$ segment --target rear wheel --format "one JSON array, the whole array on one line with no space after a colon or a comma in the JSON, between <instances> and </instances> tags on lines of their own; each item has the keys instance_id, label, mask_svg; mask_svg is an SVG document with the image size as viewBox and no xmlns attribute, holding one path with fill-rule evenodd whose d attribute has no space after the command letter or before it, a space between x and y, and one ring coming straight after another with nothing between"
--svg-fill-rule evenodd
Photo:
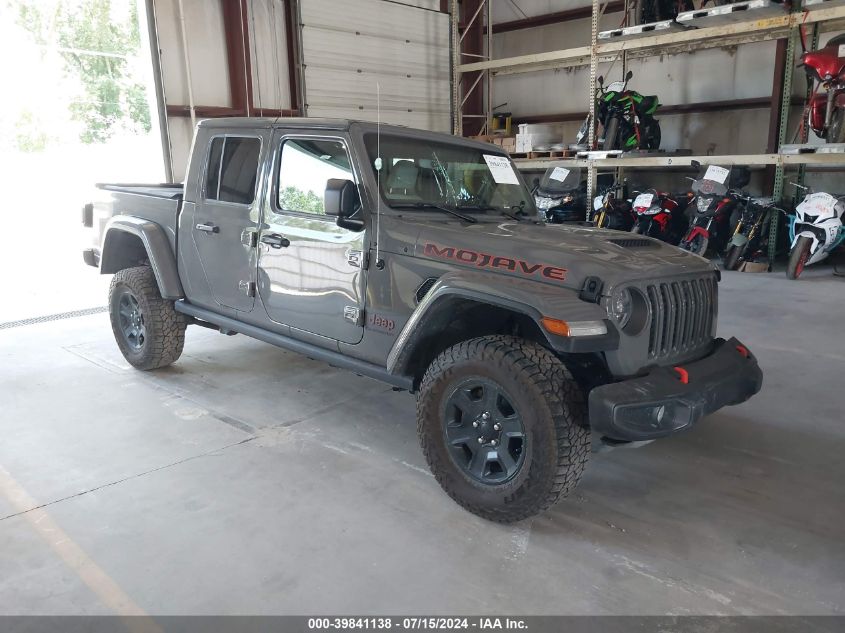
<instances>
[{"instance_id":1,"label":"rear wheel","mask_svg":"<svg viewBox=\"0 0 845 633\"><path fill-rule=\"evenodd\" d=\"M152 270L148 265L120 270L113 276L109 290L110 318L114 336L122 354L131 365L142 370L152 370L172 364L180 357L184 344L186 321L184 315L175 311L173 302L162 298Z\"/></svg>"},{"instance_id":2,"label":"rear wheel","mask_svg":"<svg viewBox=\"0 0 845 633\"><path fill-rule=\"evenodd\" d=\"M538 344L510 336L486 336L459 343L445 350L431 364L422 380L417 401L418 432L422 448L432 472L446 493L467 510L487 519L502 522L518 521L541 512L574 489L583 473L590 447L585 395L560 360Z\"/></svg>"},{"instance_id":3,"label":"rear wheel","mask_svg":"<svg viewBox=\"0 0 845 633\"><path fill-rule=\"evenodd\" d=\"M661 131L659 122L655 120L649 126L647 132L647 136L644 149L652 150L656 150L660 148L661 138Z\"/></svg>"},{"instance_id":4,"label":"rear wheel","mask_svg":"<svg viewBox=\"0 0 845 633\"><path fill-rule=\"evenodd\" d=\"M797 241L791 252L786 273L788 279L798 279L802 273L804 269L810 253L811 239L806 236L800 236Z\"/></svg>"},{"instance_id":5,"label":"rear wheel","mask_svg":"<svg viewBox=\"0 0 845 633\"><path fill-rule=\"evenodd\" d=\"M845 143L845 108L837 108L833 115L831 125L827 132L825 139L827 143Z\"/></svg>"},{"instance_id":6,"label":"rear wheel","mask_svg":"<svg viewBox=\"0 0 845 633\"><path fill-rule=\"evenodd\" d=\"M619 127L619 122L618 118L614 116L615 117L611 117L605 129L605 136L603 144L603 150L608 151L617 149L617 139Z\"/></svg>"}]
</instances>

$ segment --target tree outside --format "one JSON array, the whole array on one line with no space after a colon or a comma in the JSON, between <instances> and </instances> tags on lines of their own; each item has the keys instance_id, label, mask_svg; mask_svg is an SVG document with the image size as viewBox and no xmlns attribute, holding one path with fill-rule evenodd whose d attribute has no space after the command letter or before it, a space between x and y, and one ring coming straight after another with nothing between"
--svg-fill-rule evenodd
<instances>
[{"instance_id":1,"label":"tree outside","mask_svg":"<svg viewBox=\"0 0 845 633\"><path fill-rule=\"evenodd\" d=\"M143 65L150 62L139 58L141 47L137 3L133 0L0 0L1 23L0 36L7 44L7 59L15 59L22 55L30 61L11 70L12 76L19 75L17 85L35 89L19 92L14 100L16 107L7 108L0 123L0 140L22 151L38 151L55 142L73 142L72 135L85 144L102 143L119 134L147 134L151 130L150 112L145 85L138 78L143 76Z\"/></svg>"},{"instance_id":2,"label":"tree outside","mask_svg":"<svg viewBox=\"0 0 845 633\"><path fill-rule=\"evenodd\" d=\"M279 194L279 204L284 209L308 212L324 215L324 200L313 191L304 191L294 186L289 186L282 189Z\"/></svg>"}]
</instances>

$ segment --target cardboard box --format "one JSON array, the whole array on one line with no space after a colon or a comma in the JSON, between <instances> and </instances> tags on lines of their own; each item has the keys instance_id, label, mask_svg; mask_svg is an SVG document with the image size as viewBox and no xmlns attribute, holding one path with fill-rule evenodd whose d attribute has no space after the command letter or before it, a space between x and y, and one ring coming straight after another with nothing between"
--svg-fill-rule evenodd
<instances>
[{"instance_id":1,"label":"cardboard box","mask_svg":"<svg viewBox=\"0 0 845 633\"><path fill-rule=\"evenodd\" d=\"M742 272L751 273L760 273L768 271L768 262L746 262L742 264L739 270Z\"/></svg>"}]
</instances>

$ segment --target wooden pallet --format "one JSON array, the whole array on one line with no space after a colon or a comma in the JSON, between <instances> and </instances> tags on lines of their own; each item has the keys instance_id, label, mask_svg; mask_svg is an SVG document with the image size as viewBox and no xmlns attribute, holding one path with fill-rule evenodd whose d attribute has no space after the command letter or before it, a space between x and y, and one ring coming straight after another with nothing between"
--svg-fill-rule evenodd
<instances>
[{"instance_id":1,"label":"wooden pallet","mask_svg":"<svg viewBox=\"0 0 845 633\"><path fill-rule=\"evenodd\" d=\"M837 143L835 144L814 145L806 144L784 144L780 149L780 154L841 154L845 153L845 143Z\"/></svg>"},{"instance_id":2,"label":"wooden pallet","mask_svg":"<svg viewBox=\"0 0 845 633\"><path fill-rule=\"evenodd\" d=\"M603 42L620 40L652 35L662 34L667 32L683 30L684 27L673 20L664 20L657 22L599 32L598 39Z\"/></svg>"},{"instance_id":3,"label":"wooden pallet","mask_svg":"<svg viewBox=\"0 0 845 633\"><path fill-rule=\"evenodd\" d=\"M568 150L555 150L551 151L534 151L519 153L511 152L510 155L513 158L542 159L543 158L571 158L575 156L575 152Z\"/></svg>"},{"instance_id":4,"label":"wooden pallet","mask_svg":"<svg viewBox=\"0 0 845 633\"><path fill-rule=\"evenodd\" d=\"M747 1L679 13L676 19L677 23L686 26L703 27L716 26L736 22L740 22L752 19L761 19L783 15L786 11L783 4L769 0L745 0Z\"/></svg>"}]
</instances>

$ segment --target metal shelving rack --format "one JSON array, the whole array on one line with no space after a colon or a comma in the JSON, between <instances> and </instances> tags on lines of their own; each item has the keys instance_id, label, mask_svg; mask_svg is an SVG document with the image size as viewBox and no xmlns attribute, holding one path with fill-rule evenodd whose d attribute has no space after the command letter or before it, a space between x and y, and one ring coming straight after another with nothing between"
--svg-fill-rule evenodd
<instances>
[{"instance_id":1,"label":"metal shelving rack","mask_svg":"<svg viewBox=\"0 0 845 633\"><path fill-rule=\"evenodd\" d=\"M599 63L610 62L621 58L623 67L629 59L682 53L711 48L720 48L747 43L783 39L788 41L778 140L781 146L786 140L787 124L792 93L793 57L801 25L811 26L815 42L820 32L845 28L845 5L799 10L774 17L748 19L727 24L605 42L598 42L598 21L604 6L597 0L592 0L591 41L590 45L494 60L492 52L490 0L482 0L476 15L487 5L487 54L481 60L462 63L457 16L458 0L452 0L453 56L453 94L454 132L459 134L462 127L461 106L466 97L461 95L461 79L464 74L480 71L478 81L484 76L487 80L487 121L491 118L493 78L498 75L583 66L590 66L588 102L592 121L594 117L597 67ZM592 195L598 170L629 167L642 168L688 168L694 160L702 164L769 166L775 167L774 194L779 198L783 192L785 169L798 166L801 178L806 166L845 169L845 154L808 153L804 154L763 154L707 156L639 156L598 159L518 159L519 166L526 168L544 168L551 164L587 168L588 195ZM775 239L770 239L770 258L774 257ZM590 145L594 143L595 126L591 126ZM771 230L776 231L774 218Z\"/></svg>"}]
</instances>

